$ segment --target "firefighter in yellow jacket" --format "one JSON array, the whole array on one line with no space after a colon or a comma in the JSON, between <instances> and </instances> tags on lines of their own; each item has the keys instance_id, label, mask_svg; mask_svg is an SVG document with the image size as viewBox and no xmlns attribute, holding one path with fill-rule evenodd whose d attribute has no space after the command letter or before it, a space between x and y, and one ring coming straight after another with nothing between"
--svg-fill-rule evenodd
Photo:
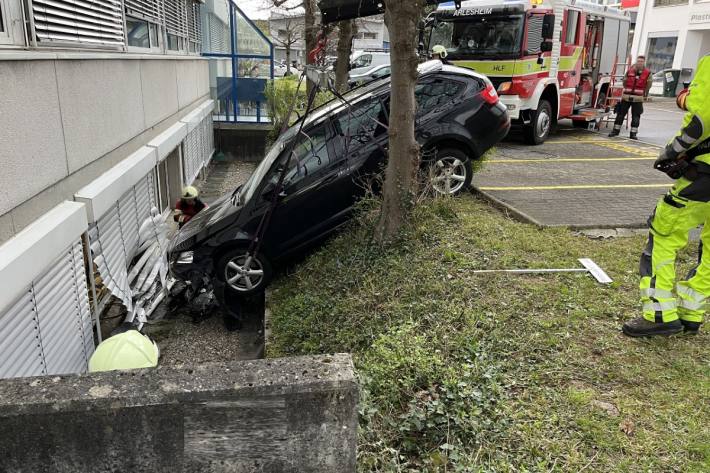
<instances>
[{"instance_id":1,"label":"firefighter in yellow jacket","mask_svg":"<svg viewBox=\"0 0 710 473\"><path fill-rule=\"evenodd\" d=\"M697 333L703 320L707 298L710 294L710 223L710 184L710 54L699 61L696 75L689 88L678 97L678 105L687 111L680 132L666 146L654 164L655 168L666 173L676 181L668 193L660 199L650 220L650 231L646 248L642 255L640 264L641 280L640 286L643 315L624 324L623 331L626 335L637 337L660 335L669 335L682 331ZM699 263L685 279L675 284L675 263L677 252L687 245L689 232L700 225L704 225L701 236Z\"/></svg>"}]
</instances>

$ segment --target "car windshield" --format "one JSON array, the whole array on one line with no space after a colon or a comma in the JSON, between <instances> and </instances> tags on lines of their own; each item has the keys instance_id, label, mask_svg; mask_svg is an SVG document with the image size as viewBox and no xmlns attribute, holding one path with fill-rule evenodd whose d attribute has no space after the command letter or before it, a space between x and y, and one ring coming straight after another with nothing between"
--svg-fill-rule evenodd
<instances>
[{"instance_id":1,"label":"car windshield","mask_svg":"<svg viewBox=\"0 0 710 473\"><path fill-rule=\"evenodd\" d=\"M512 15L480 16L441 20L432 28L429 45L430 49L437 45L442 45L447 49L448 59L493 58L500 58L501 56L518 57L521 51L521 44L523 29L523 17L520 13Z\"/></svg>"},{"instance_id":2,"label":"car windshield","mask_svg":"<svg viewBox=\"0 0 710 473\"><path fill-rule=\"evenodd\" d=\"M271 148L269 152L261 162L246 182L239 191L238 203L244 203L249 201L252 197L259 184L266 175L276 160L284 149L286 144L297 132L297 127L292 127L283 134L278 139Z\"/></svg>"}]
</instances>

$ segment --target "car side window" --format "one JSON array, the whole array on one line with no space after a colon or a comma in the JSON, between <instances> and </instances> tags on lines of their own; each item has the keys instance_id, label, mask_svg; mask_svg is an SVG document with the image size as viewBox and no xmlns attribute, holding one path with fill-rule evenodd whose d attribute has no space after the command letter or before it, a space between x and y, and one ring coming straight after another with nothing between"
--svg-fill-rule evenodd
<instances>
[{"instance_id":1,"label":"car side window","mask_svg":"<svg viewBox=\"0 0 710 473\"><path fill-rule=\"evenodd\" d=\"M390 67L385 67L372 74L373 78L378 78L383 77L387 75L390 75Z\"/></svg>"},{"instance_id":2,"label":"car side window","mask_svg":"<svg viewBox=\"0 0 710 473\"><path fill-rule=\"evenodd\" d=\"M353 105L350 109L343 112L335 119L336 132L342 136L352 140L364 142L374 137L378 137L387 132L387 112L384 107L382 102L378 97L374 96Z\"/></svg>"},{"instance_id":3,"label":"car side window","mask_svg":"<svg viewBox=\"0 0 710 473\"><path fill-rule=\"evenodd\" d=\"M325 126L321 125L301 134L298 138L293 150L284 181L284 186L288 188L293 186L310 177L316 176L330 164L330 157L327 147L327 131ZM275 183L279 177L279 167L276 172L272 175L271 180ZM288 158L285 153L281 162L286 162Z\"/></svg>"},{"instance_id":4,"label":"car side window","mask_svg":"<svg viewBox=\"0 0 710 473\"><path fill-rule=\"evenodd\" d=\"M369 66L372 62L372 55L370 54L365 54L360 56L355 60L353 64L355 68L365 67Z\"/></svg>"},{"instance_id":5,"label":"car side window","mask_svg":"<svg viewBox=\"0 0 710 473\"><path fill-rule=\"evenodd\" d=\"M459 96L465 88L465 84L458 81L446 78L433 78L417 84L415 88L415 95L417 106L417 116L422 116L437 108L450 104L452 100Z\"/></svg>"}]
</instances>

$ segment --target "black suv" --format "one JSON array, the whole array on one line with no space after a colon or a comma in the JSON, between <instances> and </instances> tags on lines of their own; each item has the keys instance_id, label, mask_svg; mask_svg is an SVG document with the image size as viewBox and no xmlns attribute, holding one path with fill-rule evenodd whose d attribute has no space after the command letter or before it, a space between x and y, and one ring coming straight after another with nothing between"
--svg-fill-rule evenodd
<instances>
[{"instance_id":1,"label":"black suv","mask_svg":"<svg viewBox=\"0 0 710 473\"><path fill-rule=\"evenodd\" d=\"M217 277L231 290L245 295L263 290L270 280L273 262L327 235L347 220L355 203L366 194L366 182L383 169L388 141L387 127L390 89L390 78L382 78L347 93L344 97L349 106L337 99L325 104L306 117L302 133L297 137L299 123L295 124L279 138L246 183L232 194L222 197L194 217L173 239L169 254L172 274L183 281ZM487 78L470 70L430 61L421 65L416 88L417 111L416 136L423 149L423 165L434 193L455 195L469 188L472 176L472 162L505 137L511 125L505 106L500 103L494 88ZM283 169L291 143L295 138L296 144L285 175L283 190L278 197L279 201L263 239L260 253L253 258L247 258L246 251L262 217L269 207L278 178Z\"/></svg>"}]
</instances>

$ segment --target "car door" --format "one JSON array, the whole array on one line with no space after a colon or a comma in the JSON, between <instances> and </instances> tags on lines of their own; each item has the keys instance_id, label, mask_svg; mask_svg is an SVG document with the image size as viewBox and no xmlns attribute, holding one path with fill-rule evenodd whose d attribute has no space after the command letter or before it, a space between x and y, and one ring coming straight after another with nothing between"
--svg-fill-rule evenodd
<instances>
[{"instance_id":1,"label":"car door","mask_svg":"<svg viewBox=\"0 0 710 473\"><path fill-rule=\"evenodd\" d=\"M378 181L372 178L383 170L386 158L385 156L388 145L388 93L384 91L376 94L370 94L339 113L334 119L333 123L338 140L336 141L338 153L344 156L347 161L348 173L350 177L348 183L348 190L354 202L366 195L368 190L379 191Z\"/></svg>"},{"instance_id":2,"label":"car door","mask_svg":"<svg viewBox=\"0 0 710 473\"><path fill-rule=\"evenodd\" d=\"M278 204L272 216L272 220L265 235L266 245L280 254L286 253L326 233L339 223L333 221L343 205L343 196L342 181L346 179L344 161L333 152L333 135L329 120L325 120L317 125L304 130L300 136L296 137L296 143L288 164L282 192L278 197ZM277 182L279 172L274 172L270 178L271 183ZM263 199L267 201L273 195L267 192ZM285 163L288 157L284 155L281 162ZM275 171L283 169L279 165Z\"/></svg>"}]
</instances>

